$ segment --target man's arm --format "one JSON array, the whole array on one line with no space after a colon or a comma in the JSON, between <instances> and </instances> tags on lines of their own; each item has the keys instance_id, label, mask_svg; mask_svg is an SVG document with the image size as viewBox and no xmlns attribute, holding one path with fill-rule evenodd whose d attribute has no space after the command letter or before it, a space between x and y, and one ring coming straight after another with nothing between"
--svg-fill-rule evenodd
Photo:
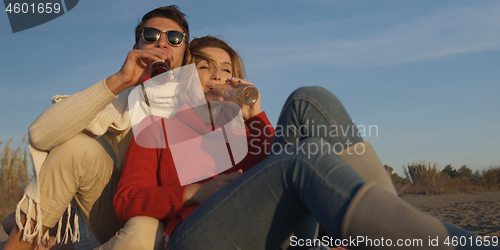
<instances>
[{"instance_id":1,"label":"man's arm","mask_svg":"<svg viewBox=\"0 0 500 250\"><path fill-rule=\"evenodd\" d=\"M103 108L118 97L114 95L107 89L104 79L94 85L83 91L74 94L54 104L42 113L29 128L29 133L30 143L35 147L42 150L49 150L75 136L84 130L87 126Z\"/></svg>"},{"instance_id":2,"label":"man's arm","mask_svg":"<svg viewBox=\"0 0 500 250\"><path fill-rule=\"evenodd\" d=\"M110 110L110 117L106 114L98 118L95 117L110 103L118 97L119 106L124 107L127 97L128 91L123 91L144 82L148 74L148 63L150 60L165 59L172 59L168 51L158 48L150 49L135 49L129 52L125 61L119 72L81 92L76 93L53 105L41 114L29 128L29 135L31 145L41 150L49 150L58 145L72 138L82 131L95 119L101 119L91 125L103 133L94 135L100 135L104 133L114 120L123 114L124 110ZM111 105L110 109L116 109L116 105Z\"/></svg>"}]
</instances>

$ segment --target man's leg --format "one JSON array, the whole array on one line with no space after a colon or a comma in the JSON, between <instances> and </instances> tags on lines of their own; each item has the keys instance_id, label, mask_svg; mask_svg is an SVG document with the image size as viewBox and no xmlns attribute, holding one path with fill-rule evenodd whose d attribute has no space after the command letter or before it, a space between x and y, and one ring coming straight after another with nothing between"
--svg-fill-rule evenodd
<instances>
[{"instance_id":1,"label":"man's leg","mask_svg":"<svg viewBox=\"0 0 500 250\"><path fill-rule=\"evenodd\" d=\"M44 232L48 228L53 228L59 221L62 215L67 211L69 204L74 196L84 212L85 219L89 220L89 214L94 210L98 210L102 217L108 219L102 222L112 226L117 223L115 231L111 232L109 238L123 225L114 213L112 206L110 211L105 211L94 205L105 203L103 202L97 202L104 192L115 192L108 190L104 191L113 175L119 175L116 170L113 160L109 153L103 145L105 140L98 141L83 134L80 134L70 140L56 147L50 152L39 174L38 179L40 190L40 204L36 204L29 210L28 200L24 200L20 207L22 212L29 215L28 218L38 222L37 216L41 216ZM32 242L22 242L22 238L14 236L9 238L9 242L13 241L22 245L32 245ZM41 215L36 213L35 206L40 206ZM9 244L8 242L5 249L9 249ZM12 232L21 235L22 232ZM62 223L67 225L67 220ZM107 236L101 236L103 239ZM108 202L112 204L112 200ZM63 236L65 232L61 232Z\"/></svg>"},{"instance_id":2,"label":"man's leg","mask_svg":"<svg viewBox=\"0 0 500 250\"><path fill-rule=\"evenodd\" d=\"M79 135L53 149L49 154L41 169L39 180L40 186L42 222L44 230L56 226L61 216L66 213L69 204L74 197L83 217L78 220L84 219L95 236L101 243L105 243L106 249L133 249L137 245L136 249L153 249L158 239L155 232L163 228L163 224L159 223L157 219L150 218L146 220L136 219L134 223L122 229L124 223L116 216L113 206L113 199L120 176L120 172L113 160L114 153L109 144L103 137L96 139L91 138L83 134ZM21 211L28 212L28 204L22 204ZM36 214L33 210L30 218L36 219ZM61 230L61 240L65 234L65 230ZM67 220L63 219L62 225L67 224ZM16 242L22 244L18 236ZM11 249L23 249L16 246ZM34 249L30 244L27 249ZM134 237L124 237L128 235L134 235ZM78 230L86 230L85 227ZM20 235L21 231L16 233Z\"/></svg>"}]
</instances>

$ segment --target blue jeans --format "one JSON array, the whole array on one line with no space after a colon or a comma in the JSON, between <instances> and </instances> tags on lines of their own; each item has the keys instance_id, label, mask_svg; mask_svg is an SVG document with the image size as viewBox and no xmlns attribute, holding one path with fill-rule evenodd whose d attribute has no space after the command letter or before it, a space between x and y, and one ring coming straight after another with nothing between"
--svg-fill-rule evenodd
<instances>
[{"instance_id":1,"label":"blue jeans","mask_svg":"<svg viewBox=\"0 0 500 250\"><path fill-rule=\"evenodd\" d=\"M270 154L267 158L217 192L204 202L185 220L178 226L170 238L169 249L277 249L306 218L314 216L331 236L339 238L342 221L348 205L359 188L364 182L353 169L340 158L336 153L352 144L362 141L351 119L338 99L326 89L319 87L305 87L297 90L289 97L280 116Z\"/></svg>"}]
</instances>

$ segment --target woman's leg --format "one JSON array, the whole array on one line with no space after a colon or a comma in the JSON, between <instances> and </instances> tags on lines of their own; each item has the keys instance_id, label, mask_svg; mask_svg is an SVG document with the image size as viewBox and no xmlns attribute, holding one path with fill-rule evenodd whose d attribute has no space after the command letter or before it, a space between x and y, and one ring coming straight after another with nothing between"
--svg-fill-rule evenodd
<instances>
[{"instance_id":1,"label":"woman's leg","mask_svg":"<svg viewBox=\"0 0 500 250\"><path fill-rule=\"evenodd\" d=\"M320 138L309 138L301 141L296 145L287 148L287 152L297 152L293 155L272 155L224 187L199 206L188 218L178 225L170 239L169 249L277 249L306 217L312 214L332 237L318 243L333 246L340 243L352 247L356 246L369 249L380 247L381 241L395 248L406 245L421 249L434 248L429 241L439 238L439 249L446 248L446 240L468 240L464 249L474 249L478 246L487 244L476 241L477 236L416 210L391 192L372 182L365 183L347 163L336 154L314 154L310 149L320 142ZM310 239L290 238L290 245L309 247L315 243ZM334 239L346 239L339 243Z\"/></svg>"},{"instance_id":2,"label":"woman's leg","mask_svg":"<svg viewBox=\"0 0 500 250\"><path fill-rule=\"evenodd\" d=\"M377 183L396 195L396 192L393 183L369 142L364 142L356 126L353 122L350 116L338 98L328 90L322 87L303 87L294 91L287 100L284 106L277 125L271 152L281 152L283 144L292 145L305 138L313 137L321 139L317 149L318 153L333 153L338 154L358 173L360 177L366 181L372 181Z\"/></svg>"},{"instance_id":3,"label":"woman's leg","mask_svg":"<svg viewBox=\"0 0 500 250\"><path fill-rule=\"evenodd\" d=\"M294 91L289 97L285 103L276 127L276 131L271 152L278 153L284 150L284 146L296 144L300 140L310 137L319 137L324 139L324 150L341 152L351 145L355 143L363 141L358 132L357 128L344 107L338 98L330 92L322 87L303 87ZM313 226L318 223L312 218L305 220L294 233L298 238L305 239L314 239L317 233ZM335 144L335 149L331 146Z\"/></svg>"},{"instance_id":4,"label":"woman's leg","mask_svg":"<svg viewBox=\"0 0 500 250\"><path fill-rule=\"evenodd\" d=\"M203 203L183 222L177 227L171 238L170 249L197 249L209 247L213 249L277 249L290 235L293 230L307 217L312 213L319 221L328 221L327 229L331 233L339 236L343 216L351 199L363 182L351 168L336 154L310 154L308 148L321 141L317 138L303 139L298 145L286 147L287 153L296 152L291 155L286 154L272 155L226 186Z\"/></svg>"},{"instance_id":5,"label":"woman's leg","mask_svg":"<svg viewBox=\"0 0 500 250\"><path fill-rule=\"evenodd\" d=\"M277 135L275 141L283 140L277 146L281 147L279 152L272 150L272 155L216 193L206 201L178 226L171 237L170 244L171 249L193 249L209 247L213 249L276 249L303 220L311 213L334 238L360 236L356 230L363 229L363 219L352 220L366 211L378 211L369 220L374 229L386 221L377 218L380 214L390 219L391 214L385 211L386 204L392 204L392 211L411 211L404 208L409 206L388 190L372 184L358 192L365 182L350 165L337 154L348 146L361 141L351 120L341 105L325 105L330 97L328 93L319 98L325 91L321 88L303 88L293 94L286 103L278 125L284 125L282 132L296 132ZM398 221L390 221L392 226L406 223L424 229L430 234L444 234L473 236L464 230L448 225L436 230L426 222L436 225L442 222L430 216L413 211L408 217L398 215ZM315 131L313 119L328 122L320 124ZM301 244L301 239L292 239L291 244ZM386 233L398 232L398 228L393 228ZM376 202L378 197L383 198L386 202ZM349 206L349 216L344 220ZM370 163L360 169L370 167ZM415 220L413 214L421 219ZM344 235L340 234L344 227ZM289 146L283 147L283 143Z\"/></svg>"},{"instance_id":6,"label":"woman's leg","mask_svg":"<svg viewBox=\"0 0 500 250\"><path fill-rule=\"evenodd\" d=\"M276 131L273 144L280 144L273 147L271 152L279 152L282 145L293 145L303 139L312 137L323 138L325 145L323 149L328 150L326 146L327 143L331 145L330 151L339 154L346 148L363 140L359 133L350 116L338 98L328 90L322 87L303 87L294 91L289 97L285 103L276 127Z\"/></svg>"},{"instance_id":7,"label":"woman's leg","mask_svg":"<svg viewBox=\"0 0 500 250\"><path fill-rule=\"evenodd\" d=\"M367 181L374 181L395 193L393 185L385 170L368 142L364 142L346 109L337 97L329 91L322 87L303 87L294 91L289 97L285 103L276 127L276 131L271 152L278 153L283 150L283 145L292 145L303 139L311 137L321 138L321 142L318 146L319 153L337 153L352 166L363 179ZM300 238L315 238L309 235ZM359 151L363 154L354 154Z\"/></svg>"}]
</instances>

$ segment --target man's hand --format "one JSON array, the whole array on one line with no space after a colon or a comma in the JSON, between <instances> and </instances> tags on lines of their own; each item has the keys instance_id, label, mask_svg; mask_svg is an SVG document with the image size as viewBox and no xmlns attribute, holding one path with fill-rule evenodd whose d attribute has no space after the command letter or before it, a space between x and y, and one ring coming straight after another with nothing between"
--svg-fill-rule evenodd
<instances>
[{"instance_id":1,"label":"man's hand","mask_svg":"<svg viewBox=\"0 0 500 250\"><path fill-rule=\"evenodd\" d=\"M149 48L147 49L135 49L129 52L123 65L119 72L106 79L106 84L108 88L113 94L117 95L124 90L130 87L139 85L149 78L150 62L160 59L169 60L173 59L170 51L162 48Z\"/></svg>"},{"instance_id":2,"label":"man's hand","mask_svg":"<svg viewBox=\"0 0 500 250\"><path fill-rule=\"evenodd\" d=\"M200 184L197 183L189 185L186 189L184 193L184 206L196 204L200 204L207 199L216 192L233 180L240 176L244 172L240 169L239 171L228 174L222 174L218 177L214 179L204 183Z\"/></svg>"}]
</instances>

